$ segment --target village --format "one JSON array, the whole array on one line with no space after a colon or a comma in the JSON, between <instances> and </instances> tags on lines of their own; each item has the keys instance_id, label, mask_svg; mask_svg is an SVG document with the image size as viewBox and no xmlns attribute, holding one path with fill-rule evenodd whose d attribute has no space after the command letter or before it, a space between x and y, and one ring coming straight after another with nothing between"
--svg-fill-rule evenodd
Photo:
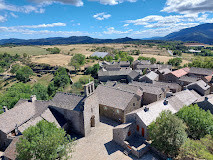
<instances>
[{"instance_id":1,"label":"village","mask_svg":"<svg viewBox=\"0 0 213 160\"><path fill-rule=\"evenodd\" d=\"M152 63L148 60L135 60L134 62L126 61L115 61L111 62L103 61L99 61L98 80L99 84L96 88L93 80L84 85L84 95L78 95L73 93L57 92L52 100L37 100L36 95L32 95L30 99L20 99L11 110L5 106L3 107L4 113L0 115L0 148L4 149L3 157L7 160L16 160L16 144L23 132L28 128L35 125L42 120L55 123L57 127L62 128L69 134L75 134L77 138L76 143L76 149L72 154L73 159L77 160L96 159L142 159L147 156L150 159L167 159L168 157L160 152L154 147L151 144L148 127L162 112L168 110L175 114L182 108L196 103L200 108L213 114L213 70L204 68L188 67L178 69L174 69L171 65ZM105 52L95 52L93 56L104 58L106 56L110 56ZM86 149L84 145L91 148ZM96 142L99 137L100 141ZM99 136L98 132L102 133Z\"/></svg>"}]
</instances>

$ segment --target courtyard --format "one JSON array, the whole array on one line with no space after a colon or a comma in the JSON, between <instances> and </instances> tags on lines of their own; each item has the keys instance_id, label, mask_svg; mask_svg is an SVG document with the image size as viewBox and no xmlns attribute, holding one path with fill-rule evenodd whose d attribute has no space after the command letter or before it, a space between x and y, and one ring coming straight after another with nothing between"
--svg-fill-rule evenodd
<instances>
[{"instance_id":1,"label":"courtyard","mask_svg":"<svg viewBox=\"0 0 213 160\"><path fill-rule=\"evenodd\" d=\"M76 145L74 147L74 151L72 154L72 158L70 159L77 160L136 160L137 158L130 155L129 157L123 154L124 149L118 145L114 142L112 141L113 137L113 127L119 124L116 123L116 122L108 120L109 119L102 118L100 124L94 128L92 128L92 131L90 135L86 137L81 138L76 141ZM150 153L148 153L143 156L140 160L159 160Z\"/></svg>"}]
</instances>

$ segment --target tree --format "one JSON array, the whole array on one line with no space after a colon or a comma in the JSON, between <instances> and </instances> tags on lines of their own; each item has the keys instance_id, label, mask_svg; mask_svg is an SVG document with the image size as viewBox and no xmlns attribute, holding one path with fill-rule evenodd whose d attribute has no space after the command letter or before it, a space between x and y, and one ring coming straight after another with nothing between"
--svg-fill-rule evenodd
<instances>
[{"instance_id":1,"label":"tree","mask_svg":"<svg viewBox=\"0 0 213 160\"><path fill-rule=\"evenodd\" d=\"M84 65L85 63L85 56L81 54L76 54L71 58L70 63L70 65L74 67L75 69L76 70L80 68L80 66Z\"/></svg>"},{"instance_id":2,"label":"tree","mask_svg":"<svg viewBox=\"0 0 213 160\"><path fill-rule=\"evenodd\" d=\"M52 53L50 54L59 54L61 50L59 48L55 47L54 48L50 48L46 49L48 51Z\"/></svg>"},{"instance_id":3,"label":"tree","mask_svg":"<svg viewBox=\"0 0 213 160\"><path fill-rule=\"evenodd\" d=\"M43 84L38 83L34 85L32 90L32 94L35 95L36 95L37 99L40 100L48 100L49 97L47 91L47 87L42 85Z\"/></svg>"},{"instance_id":4,"label":"tree","mask_svg":"<svg viewBox=\"0 0 213 160\"><path fill-rule=\"evenodd\" d=\"M20 67L16 73L16 77L19 81L24 82L30 81L29 80L30 76L33 75L33 71L30 67L26 66L22 66L24 67Z\"/></svg>"},{"instance_id":5,"label":"tree","mask_svg":"<svg viewBox=\"0 0 213 160\"><path fill-rule=\"evenodd\" d=\"M98 73L98 72L100 68L99 64L94 64L92 68L92 69L91 73L93 77L97 77Z\"/></svg>"},{"instance_id":6,"label":"tree","mask_svg":"<svg viewBox=\"0 0 213 160\"><path fill-rule=\"evenodd\" d=\"M179 152L178 159L199 159L212 160L213 158L213 139L211 135L207 135L203 138L200 139L202 140L194 140L188 139L181 147Z\"/></svg>"},{"instance_id":7,"label":"tree","mask_svg":"<svg viewBox=\"0 0 213 160\"><path fill-rule=\"evenodd\" d=\"M113 58L112 56L108 56L104 57L104 60L108 62L110 62L114 59Z\"/></svg>"},{"instance_id":8,"label":"tree","mask_svg":"<svg viewBox=\"0 0 213 160\"><path fill-rule=\"evenodd\" d=\"M187 132L189 135L191 137L195 139L199 139L203 137L207 134L209 134L213 135L213 115L209 112L211 111L206 111L200 108L199 108L197 104L193 105L191 105L187 107L187 106L182 108L177 114L177 116L185 122L188 128L187 127Z\"/></svg>"},{"instance_id":9,"label":"tree","mask_svg":"<svg viewBox=\"0 0 213 160\"><path fill-rule=\"evenodd\" d=\"M176 67L180 66L181 62L182 64L182 59L180 58L172 58L174 59L169 59L168 64L174 66L178 66Z\"/></svg>"},{"instance_id":10,"label":"tree","mask_svg":"<svg viewBox=\"0 0 213 160\"><path fill-rule=\"evenodd\" d=\"M87 75L91 74L93 69L94 68L90 66L86 69L85 74Z\"/></svg>"},{"instance_id":11,"label":"tree","mask_svg":"<svg viewBox=\"0 0 213 160\"><path fill-rule=\"evenodd\" d=\"M20 65L19 64L15 64L13 65L12 66L10 72L13 74L15 74L18 70L20 67Z\"/></svg>"},{"instance_id":12,"label":"tree","mask_svg":"<svg viewBox=\"0 0 213 160\"><path fill-rule=\"evenodd\" d=\"M57 127L54 123L50 123L46 121L43 120L34 126L32 126L27 129L23 132L23 135L19 140L16 145L16 149L18 154L16 159L25 160L34 159L47 160L60 159L64 158L68 159L68 153L71 152L71 147L73 143L73 141L68 134L67 136L66 133L62 128L57 128Z\"/></svg>"},{"instance_id":13,"label":"tree","mask_svg":"<svg viewBox=\"0 0 213 160\"><path fill-rule=\"evenodd\" d=\"M66 69L62 67L60 67L57 71L56 73L55 71L54 80L53 78L54 82L54 86L58 88L61 87L65 87L69 82L70 84L70 79L68 74L67 73Z\"/></svg>"},{"instance_id":14,"label":"tree","mask_svg":"<svg viewBox=\"0 0 213 160\"><path fill-rule=\"evenodd\" d=\"M49 83L47 90L48 95L51 97L53 97L55 94L57 89L54 84L54 82L50 82L52 83Z\"/></svg>"},{"instance_id":15,"label":"tree","mask_svg":"<svg viewBox=\"0 0 213 160\"><path fill-rule=\"evenodd\" d=\"M31 89L30 85L22 83L17 83L13 85L5 92L3 93L5 94L0 95L0 105L1 107L6 106L8 107L8 109L14 108L13 107L20 99L21 98L25 99L29 99L31 95Z\"/></svg>"},{"instance_id":16,"label":"tree","mask_svg":"<svg viewBox=\"0 0 213 160\"><path fill-rule=\"evenodd\" d=\"M23 53L23 57L26 58L27 58L28 55L25 53Z\"/></svg>"},{"instance_id":17,"label":"tree","mask_svg":"<svg viewBox=\"0 0 213 160\"><path fill-rule=\"evenodd\" d=\"M186 127L183 122L183 121L179 119L169 111L164 111L159 115L161 116L157 117L156 121L151 123L149 127L148 125L149 134L152 141L152 145L156 147L157 149L170 156L174 156L178 154L178 152L179 148L183 145L187 138L187 135L185 131Z\"/></svg>"},{"instance_id":18,"label":"tree","mask_svg":"<svg viewBox=\"0 0 213 160\"><path fill-rule=\"evenodd\" d=\"M127 56L127 60L130 61L131 65L132 63L134 60L135 59L131 56Z\"/></svg>"}]
</instances>

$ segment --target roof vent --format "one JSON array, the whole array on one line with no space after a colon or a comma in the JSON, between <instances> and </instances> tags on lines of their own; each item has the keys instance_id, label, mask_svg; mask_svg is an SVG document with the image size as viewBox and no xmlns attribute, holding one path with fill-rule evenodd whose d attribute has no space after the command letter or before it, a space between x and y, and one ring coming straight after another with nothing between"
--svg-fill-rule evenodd
<instances>
[{"instance_id":1,"label":"roof vent","mask_svg":"<svg viewBox=\"0 0 213 160\"><path fill-rule=\"evenodd\" d=\"M3 106L3 111L5 112L9 111L8 110L7 106Z\"/></svg>"},{"instance_id":2,"label":"roof vent","mask_svg":"<svg viewBox=\"0 0 213 160\"><path fill-rule=\"evenodd\" d=\"M148 106L147 108L146 106L144 109L145 112L148 112L149 110Z\"/></svg>"},{"instance_id":3,"label":"roof vent","mask_svg":"<svg viewBox=\"0 0 213 160\"><path fill-rule=\"evenodd\" d=\"M168 105L168 100L166 98L163 103L164 105Z\"/></svg>"}]
</instances>

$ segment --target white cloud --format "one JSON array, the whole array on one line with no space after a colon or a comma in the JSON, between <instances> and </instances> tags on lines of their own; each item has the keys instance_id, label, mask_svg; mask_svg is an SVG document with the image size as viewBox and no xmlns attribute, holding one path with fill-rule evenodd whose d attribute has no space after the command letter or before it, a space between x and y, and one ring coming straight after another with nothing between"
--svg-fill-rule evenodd
<instances>
[{"instance_id":1,"label":"white cloud","mask_svg":"<svg viewBox=\"0 0 213 160\"><path fill-rule=\"evenodd\" d=\"M26 35L42 35L50 37L51 36L62 36L60 35L67 36L78 36L89 35L89 33L88 32L74 31L58 31L42 30L37 31L33 30L25 29L13 27L0 27L0 34L1 32L4 33L14 34L16 33Z\"/></svg>"},{"instance_id":2,"label":"white cloud","mask_svg":"<svg viewBox=\"0 0 213 160\"><path fill-rule=\"evenodd\" d=\"M7 21L6 16L4 16L0 15L0 22L4 22Z\"/></svg>"},{"instance_id":3,"label":"white cloud","mask_svg":"<svg viewBox=\"0 0 213 160\"><path fill-rule=\"evenodd\" d=\"M212 12L213 10L213 0L167 0L166 5L162 11L168 12L169 13L174 12L187 14L185 13L195 13L208 12L208 11Z\"/></svg>"},{"instance_id":4,"label":"white cloud","mask_svg":"<svg viewBox=\"0 0 213 160\"><path fill-rule=\"evenodd\" d=\"M53 27L66 26L66 25L67 24L63 23L58 22L58 23L44 24L34 25L30 25L18 26L15 28L42 28Z\"/></svg>"},{"instance_id":5,"label":"white cloud","mask_svg":"<svg viewBox=\"0 0 213 160\"><path fill-rule=\"evenodd\" d=\"M89 0L92 1L96 1L100 3L100 4L109 5L116 5L122 3L126 1L127 2L135 2L138 0Z\"/></svg>"},{"instance_id":6,"label":"white cloud","mask_svg":"<svg viewBox=\"0 0 213 160\"><path fill-rule=\"evenodd\" d=\"M129 26L129 24L124 24L123 27L125 27Z\"/></svg>"},{"instance_id":7,"label":"white cloud","mask_svg":"<svg viewBox=\"0 0 213 160\"><path fill-rule=\"evenodd\" d=\"M18 18L18 16L12 12L11 11L10 15L15 18Z\"/></svg>"},{"instance_id":8,"label":"white cloud","mask_svg":"<svg viewBox=\"0 0 213 160\"><path fill-rule=\"evenodd\" d=\"M132 31L134 31L132 29L127 31L119 31L114 29L116 28L112 27L107 28L107 31L102 32L105 34L127 34L131 32Z\"/></svg>"},{"instance_id":9,"label":"white cloud","mask_svg":"<svg viewBox=\"0 0 213 160\"><path fill-rule=\"evenodd\" d=\"M103 12L102 13L98 13L94 15L93 14L93 18L97 19L98 20L102 20L110 18L112 16L109 14L107 14Z\"/></svg>"},{"instance_id":10,"label":"white cloud","mask_svg":"<svg viewBox=\"0 0 213 160\"><path fill-rule=\"evenodd\" d=\"M31 0L37 3L46 4L44 5L49 5L53 3L57 3L58 2L59 3L71 5L77 6L80 7L78 6L83 6L83 1L81 0Z\"/></svg>"},{"instance_id":11,"label":"white cloud","mask_svg":"<svg viewBox=\"0 0 213 160\"><path fill-rule=\"evenodd\" d=\"M26 6L19 6L8 4L5 3L4 0L0 0L0 10L4 10L16 12L31 13L29 12L42 13L44 12L44 9L38 6L24 5Z\"/></svg>"}]
</instances>

